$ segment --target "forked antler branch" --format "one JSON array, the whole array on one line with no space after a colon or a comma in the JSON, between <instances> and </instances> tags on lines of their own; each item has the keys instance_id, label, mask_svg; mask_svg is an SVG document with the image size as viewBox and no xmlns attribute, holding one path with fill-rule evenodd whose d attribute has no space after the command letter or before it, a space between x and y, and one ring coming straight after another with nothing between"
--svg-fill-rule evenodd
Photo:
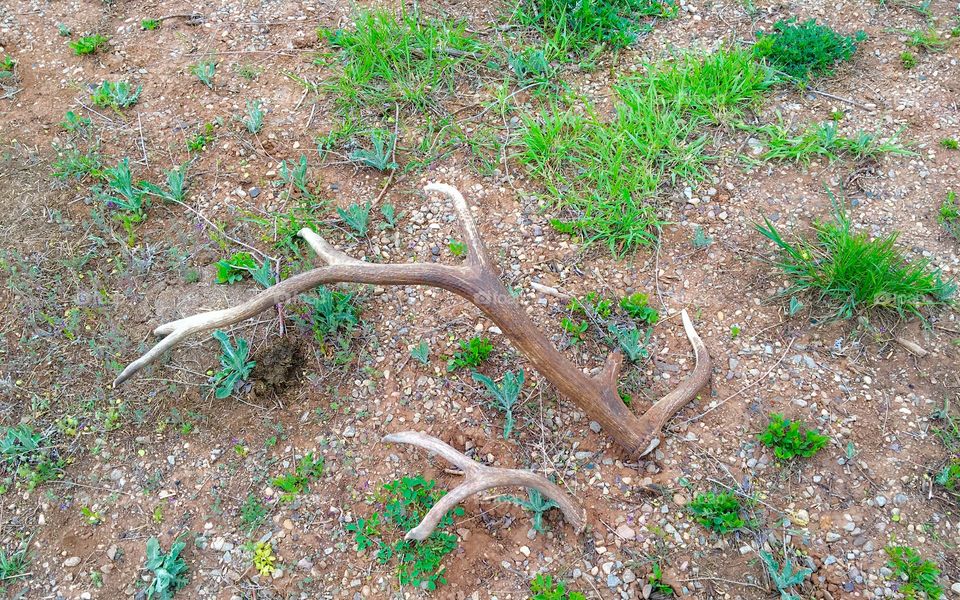
<instances>
[{"instance_id":1,"label":"forked antler branch","mask_svg":"<svg viewBox=\"0 0 960 600\"><path fill-rule=\"evenodd\" d=\"M442 457L463 471L464 481L437 501L416 527L407 532L404 539L421 541L429 537L444 516L466 498L485 490L496 487L513 486L536 489L544 496L556 502L565 519L579 535L586 526L586 511L558 486L539 474L524 470L490 467L478 463L437 438L418 432L406 431L385 435L382 441L409 444L421 447Z\"/></svg>"},{"instance_id":2,"label":"forked antler branch","mask_svg":"<svg viewBox=\"0 0 960 600\"><path fill-rule=\"evenodd\" d=\"M686 311L681 312L684 329L693 347L696 364L689 376L639 418L625 406L618 393L617 384L622 357L618 351L610 354L602 371L596 378L589 377L576 365L559 352L529 318L523 308L501 283L493 264L489 259L468 206L462 195L452 186L434 183L426 186L425 190L443 193L452 199L461 224L468 253L465 266L453 266L434 264L373 264L354 259L334 248L314 232L305 228L298 233L327 265L293 276L265 290L238 306L194 315L156 327L153 334L166 337L121 372L113 384L117 386L188 336L239 322L322 284L348 282L384 285L423 285L441 288L457 294L473 303L499 327L515 346L559 392L574 402L602 427L613 440L633 456L643 456L658 445L663 424L695 396L710 379L711 362L705 346L695 331Z\"/></svg>"}]
</instances>

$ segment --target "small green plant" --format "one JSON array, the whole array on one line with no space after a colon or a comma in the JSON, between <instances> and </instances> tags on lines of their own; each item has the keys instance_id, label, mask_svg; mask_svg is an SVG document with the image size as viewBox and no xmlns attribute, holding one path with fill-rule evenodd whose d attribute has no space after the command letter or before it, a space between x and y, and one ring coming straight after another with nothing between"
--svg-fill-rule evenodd
<instances>
[{"instance_id":1,"label":"small green plant","mask_svg":"<svg viewBox=\"0 0 960 600\"><path fill-rule=\"evenodd\" d=\"M713 243L713 239L709 236L706 233L702 227L698 225L694 229L692 244L695 249L703 249L708 247Z\"/></svg>"},{"instance_id":2,"label":"small green plant","mask_svg":"<svg viewBox=\"0 0 960 600\"><path fill-rule=\"evenodd\" d=\"M169 553L163 554L159 541L156 537L151 537L148 541L146 547L146 566L153 574L153 579L144 591L148 600L155 598L159 600L171 600L175 593L187 585L188 581L188 566L180 554L186 546L186 543L180 540L174 542L171 547Z\"/></svg>"},{"instance_id":3,"label":"small green plant","mask_svg":"<svg viewBox=\"0 0 960 600\"><path fill-rule=\"evenodd\" d=\"M522 368L517 375L510 371L506 372L500 384L495 383L491 378L476 372L472 375L474 380L484 385L492 398L494 406L504 413L505 421L503 434L504 439L508 439L514 426L513 408L517 402L524 383L524 373Z\"/></svg>"},{"instance_id":4,"label":"small green plant","mask_svg":"<svg viewBox=\"0 0 960 600\"><path fill-rule=\"evenodd\" d=\"M659 320L659 313L653 308L648 305L649 297L645 294L637 292L621 299L620 306L629 316L640 321L654 326Z\"/></svg>"},{"instance_id":5,"label":"small green plant","mask_svg":"<svg viewBox=\"0 0 960 600\"><path fill-rule=\"evenodd\" d=\"M900 55L900 62L904 69L911 69L915 68L917 64L917 60L916 56L912 53L908 51L903 51Z\"/></svg>"},{"instance_id":6,"label":"small green plant","mask_svg":"<svg viewBox=\"0 0 960 600\"><path fill-rule=\"evenodd\" d=\"M550 63L544 50L528 47L520 53L514 53L508 50L507 59L508 63L520 85L536 85L540 87L549 86L557 73L557 69Z\"/></svg>"},{"instance_id":7,"label":"small green plant","mask_svg":"<svg viewBox=\"0 0 960 600\"><path fill-rule=\"evenodd\" d=\"M15 72L16 62L10 55L4 55L2 60L0 60L0 80L7 79L15 79Z\"/></svg>"},{"instance_id":8,"label":"small green plant","mask_svg":"<svg viewBox=\"0 0 960 600\"><path fill-rule=\"evenodd\" d=\"M548 41L551 57L564 58L567 53L582 54L599 47L623 48L632 44L641 33L649 31L652 25L642 21L657 18L671 18L677 15L679 5L672 0L605 0L601 2L577 2L569 0L520 0L514 14L514 19L520 25L534 28Z\"/></svg>"},{"instance_id":9,"label":"small green plant","mask_svg":"<svg viewBox=\"0 0 960 600\"><path fill-rule=\"evenodd\" d=\"M457 537L449 531L453 526L453 517L464 515L464 508L457 506L442 517L436 529L427 539L420 542L409 541L403 538L407 531L417 526L429 510L446 492L435 489L436 482L418 476L398 479L385 485L377 498L381 506L381 512L375 512L368 518L345 524L345 529L352 533L359 549L377 548L376 559L381 564L397 561L396 573L400 584L431 590L435 590L439 584L445 583L443 559L457 548Z\"/></svg>"},{"instance_id":10,"label":"small green plant","mask_svg":"<svg viewBox=\"0 0 960 600\"><path fill-rule=\"evenodd\" d=\"M304 296L303 300L311 310L307 318L316 340L323 345L335 345L344 346L360 322L360 310L357 304L355 294L331 289L320 285L315 291L315 295Z\"/></svg>"},{"instance_id":11,"label":"small green plant","mask_svg":"<svg viewBox=\"0 0 960 600\"><path fill-rule=\"evenodd\" d=\"M322 475L325 462L323 457L314 457L313 453L307 453L298 463L293 472L284 474L271 480L273 485L282 491L281 499L287 502L291 501L299 494L305 491L309 491L309 484L317 479Z\"/></svg>"},{"instance_id":12,"label":"small green plant","mask_svg":"<svg viewBox=\"0 0 960 600\"><path fill-rule=\"evenodd\" d=\"M257 542L254 547L253 560L253 565L261 577L271 577L276 570L275 562L276 558L273 551L273 545L268 541L266 542Z\"/></svg>"},{"instance_id":13,"label":"small green plant","mask_svg":"<svg viewBox=\"0 0 960 600\"><path fill-rule=\"evenodd\" d=\"M450 252L452 256L456 258L460 258L466 255L467 251L467 247L465 243L461 241L457 240L449 240L447 245Z\"/></svg>"},{"instance_id":14,"label":"small green plant","mask_svg":"<svg viewBox=\"0 0 960 600\"><path fill-rule=\"evenodd\" d=\"M0 427L0 464L24 482L29 490L35 489L38 485L61 477L65 461L60 458L56 449L49 441L49 436L37 432L28 424L20 424L12 427Z\"/></svg>"},{"instance_id":15,"label":"small green plant","mask_svg":"<svg viewBox=\"0 0 960 600\"><path fill-rule=\"evenodd\" d=\"M494 347L488 338L475 336L468 340L459 342L460 350L451 357L448 363L447 371L452 371L464 367L477 368L488 358Z\"/></svg>"},{"instance_id":16,"label":"small green plant","mask_svg":"<svg viewBox=\"0 0 960 600\"><path fill-rule=\"evenodd\" d=\"M405 11L398 15L383 9L359 12L351 28L318 30L318 35L334 49L331 62L338 73L320 86L333 97L342 115L349 118L359 118L372 111L379 116L384 107L410 107L419 111L441 109L439 99L454 94L457 74L465 71L465 67L478 65L485 46L466 30L467 22L425 17L415 11Z\"/></svg>"},{"instance_id":17,"label":"small green plant","mask_svg":"<svg viewBox=\"0 0 960 600\"><path fill-rule=\"evenodd\" d=\"M349 159L355 163L382 171L395 170L398 166L392 159L396 142L396 136L391 132L380 129L376 129L371 132L371 149L363 149L359 148L350 153Z\"/></svg>"},{"instance_id":18,"label":"small green plant","mask_svg":"<svg viewBox=\"0 0 960 600\"><path fill-rule=\"evenodd\" d=\"M63 129L71 133L76 133L84 131L91 125L91 121L89 118L79 116L72 111L68 111L65 115L64 120L59 124Z\"/></svg>"},{"instance_id":19,"label":"small green plant","mask_svg":"<svg viewBox=\"0 0 960 600\"><path fill-rule=\"evenodd\" d=\"M149 31L155 30L159 29L161 25L161 21L154 19L143 19L140 24L142 30Z\"/></svg>"},{"instance_id":20,"label":"small green plant","mask_svg":"<svg viewBox=\"0 0 960 600\"><path fill-rule=\"evenodd\" d=\"M627 326L621 326L611 323L608 326L608 330L619 347L631 362L635 362L648 357L650 352L647 349L652 333L652 328L647 328L645 334L640 331L637 327L631 325Z\"/></svg>"},{"instance_id":21,"label":"small green plant","mask_svg":"<svg viewBox=\"0 0 960 600\"><path fill-rule=\"evenodd\" d=\"M190 72L194 75L205 85L212 90L213 87L213 81L217 64L216 60L212 58L206 58L194 64L190 68Z\"/></svg>"},{"instance_id":22,"label":"small green plant","mask_svg":"<svg viewBox=\"0 0 960 600\"><path fill-rule=\"evenodd\" d=\"M800 596L795 594L790 591L794 586L798 586L802 584L806 578L812 574L812 570L807 568L796 569L790 555L785 556L784 566L781 569L777 561L770 552L761 551L760 554L770 576L780 593L781 600L801 600Z\"/></svg>"},{"instance_id":23,"label":"small green plant","mask_svg":"<svg viewBox=\"0 0 960 600\"><path fill-rule=\"evenodd\" d=\"M947 463L940 471L935 478L936 483L955 496L960 497L960 458L954 458Z\"/></svg>"},{"instance_id":24,"label":"small green plant","mask_svg":"<svg viewBox=\"0 0 960 600\"><path fill-rule=\"evenodd\" d=\"M944 201L941 205L938 212L937 222L946 229L951 236L960 241L960 204L957 200L957 193L953 191L949 191Z\"/></svg>"},{"instance_id":25,"label":"small green plant","mask_svg":"<svg viewBox=\"0 0 960 600\"><path fill-rule=\"evenodd\" d=\"M152 521L156 524L162 524L164 520L163 505L157 505L154 509L152 513Z\"/></svg>"},{"instance_id":26,"label":"small green plant","mask_svg":"<svg viewBox=\"0 0 960 600\"><path fill-rule=\"evenodd\" d=\"M142 91L142 86L138 86L134 89L128 81L119 81L115 82L103 81L99 87L95 88L91 94L91 100L95 106L106 108L112 108L115 110L122 108L127 108L136 104Z\"/></svg>"},{"instance_id":27,"label":"small green plant","mask_svg":"<svg viewBox=\"0 0 960 600\"><path fill-rule=\"evenodd\" d=\"M725 534L745 527L746 523L740 515L742 507L738 498L732 491L717 493L711 492L699 494L688 506L696 521L707 528L721 534Z\"/></svg>"},{"instance_id":28,"label":"small green plant","mask_svg":"<svg viewBox=\"0 0 960 600\"><path fill-rule=\"evenodd\" d=\"M419 362L425 365L429 364L429 344L423 339L419 344L410 350L411 357L415 359Z\"/></svg>"},{"instance_id":29,"label":"small green plant","mask_svg":"<svg viewBox=\"0 0 960 600\"><path fill-rule=\"evenodd\" d=\"M62 37L69 37L72 35L72 31L68 25L62 23L58 23L57 26L58 34Z\"/></svg>"},{"instance_id":30,"label":"small green plant","mask_svg":"<svg viewBox=\"0 0 960 600\"><path fill-rule=\"evenodd\" d=\"M836 202L832 221L816 222L813 227L817 237L813 240L797 239L795 243L787 242L769 219L757 227L758 231L776 245L781 255L775 263L792 281L792 286L783 292L784 296L806 293L813 294L817 301L834 307L832 318L847 319L862 311L877 309L891 310L903 315L910 314L921 316L921 309L949 304L956 290L956 283L943 279L939 271L931 270L928 260L909 261L897 245L898 233L893 233L878 239L870 239L866 233L854 233L850 219L840 204Z\"/></svg>"},{"instance_id":31,"label":"small green plant","mask_svg":"<svg viewBox=\"0 0 960 600\"><path fill-rule=\"evenodd\" d=\"M103 517L101 513L87 506L81 506L81 513L84 517L85 522L89 525L94 526L101 524L103 521Z\"/></svg>"},{"instance_id":32,"label":"small green plant","mask_svg":"<svg viewBox=\"0 0 960 600\"><path fill-rule=\"evenodd\" d=\"M906 546L889 545L884 549L889 558L888 567L893 570L894 576L905 581L900 586L899 591L905 598L912 599L925 598L929 600L939 600L943 595L943 589L938 582L941 571L933 561L923 559L916 549Z\"/></svg>"},{"instance_id":33,"label":"small green plant","mask_svg":"<svg viewBox=\"0 0 960 600\"><path fill-rule=\"evenodd\" d=\"M647 579L652 588L651 592L658 592L663 596L669 598L675 595L673 588L663 581L663 574L660 565L655 561L651 566L651 572Z\"/></svg>"},{"instance_id":34,"label":"small green plant","mask_svg":"<svg viewBox=\"0 0 960 600\"><path fill-rule=\"evenodd\" d=\"M259 100L248 100L246 103L246 110L245 117L240 118L241 123L243 124L249 133L254 134L258 133L263 129L264 112L262 108L262 102Z\"/></svg>"},{"instance_id":35,"label":"small green plant","mask_svg":"<svg viewBox=\"0 0 960 600\"><path fill-rule=\"evenodd\" d=\"M129 159L125 158L115 167L106 168L100 173L107 186L96 186L93 191L95 198L114 212L115 218L121 222L128 235L128 243L133 246L133 226L145 220L150 202L149 198L143 188L134 184L129 166Z\"/></svg>"},{"instance_id":36,"label":"small green plant","mask_svg":"<svg viewBox=\"0 0 960 600\"><path fill-rule=\"evenodd\" d=\"M248 360L250 352L248 342L243 338L236 338L236 348L232 345L227 334L221 330L216 330L212 336L220 342L222 350L220 357L221 370L214 375L213 380L215 387L215 396L220 399L229 397L240 382L246 381L255 365L255 361Z\"/></svg>"},{"instance_id":37,"label":"small green plant","mask_svg":"<svg viewBox=\"0 0 960 600\"><path fill-rule=\"evenodd\" d=\"M293 169L289 168L285 160L281 161L280 170L281 184L290 187L294 187L300 191L304 198L312 199L313 195L310 190L307 179L307 160L306 156L302 155Z\"/></svg>"},{"instance_id":38,"label":"small green plant","mask_svg":"<svg viewBox=\"0 0 960 600\"><path fill-rule=\"evenodd\" d=\"M858 44L866 39L866 35L860 30L852 36L846 36L836 32L828 26L820 25L813 19L800 23L794 18L774 23L774 33L758 33L756 42L753 49L754 55L768 64L784 75L786 79L801 84L807 83L814 78L832 75L834 67L839 63L850 60L856 51Z\"/></svg>"},{"instance_id":39,"label":"small green plant","mask_svg":"<svg viewBox=\"0 0 960 600\"><path fill-rule=\"evenodd\" d=\"M584 336L589 328L589 322L586 320L575 320L568 317L563 317L561 320L561 327L565 333L569 336L573 344L578 344L583 340Z\"/></svg>"},{"instance_id":40,"label":"small green plant","mask_svg":"<svg viewBox=\"0 0 960 600\"><path fill-rule=\"evenodd\" d=\"M828 436L822 435L814 430L806 430L799 421L792 421L777 413L772 413L769 417L769 423L767 429L759 438L764 445L773 448L776 457L782 460L788 460L798 457L810 458L824 447L829 440Z\"/></svg>"},{"instance_id":41,"label":"small green plant","mask_svg":"<svg viewBox=\"0 0 960 600\"><path fill-rule=\"evenodd\" d=\"M215 138L214 134L215 126L213 123L207 122L193 135L187 139L187 148L190 152L199 153L206 149L208 145L212 144Z\"/></svg>"},{"instance_id":42,"label":"small green plant","mask_svg":"<svg viewBox=\"0 0 960 600\"><path fill-rule=\"evenodd\" d=\"M381 230L391 229L395 229L398 224L399 220L403 216L404 212L397 213L394 205L385 202L381 207L381 214L385 221L379 225Z\"/></svg>"},{"instance_id":43,"label":"small green plant","mask_svg":"<svg viewBox=\"0 0 960 600\"><path fill-rule=\"evenodd\" d=\"M5 593L7 590L7 582L22 578L28 571L30 567L30 557L28 553L29 539L15 551L9 552L4 548L0 548L0 593Z\"/></svg>"},{"instance_id":44,"label":"small green plant","mask_svg":"<svg viewBox=\"0 0 960 600\"><path fill-rule=\"evenodd\" d=\"M604 297L598 292L592 291L580 298L572 298L568 304L567 309L576 314L588 315L600 319L606 319L610 317L612 313L613 301Z\"/></svg>"},{"instance_id":45,"label":"small green plant","mask_svg":"<svg viewBox=\"0 0 960 600\"><path fill-rule=\"evenodd\" d=\"M249 252L237 252L228 258L220 260L216 264L217 272L216 279L216 283L221 284L232 284L241 281L246 274L254 271L260 268L260 266Z\"/></svg>"},{"instance_id":46,"label":"small green plant","mask_svg":"<svg viewBox=\"0 0 960 600\"><path fill-rule=\"evenodd\" d=\"M352 230L351 234L356 239L361 239L366 237L369 231L371 203L368 202L363 205L353 203L345 209L337 207L336 210L342 221Z\"/></svg>"},{"instance_id":47,"label":"small green plant","mask_svg":"<svg viewBox=\"0 0 960 600\"><path fill-rule=\"evenodd\" d=\"M150 182L145 181L140 183L140 187L147 193L158 197L166 201L173 202L183 202L186 193L187 169L187 163L164 172L167 184L166 190Z\"/></svg>"},{"instance_id":48,"label":"small green plant","mask_svg":"<svg viewBox=\"0 0 960 600\"><path fill-rule=\"evenodd\" d=\"M848 157L859 160L869 158L876 159L884 155L907 156L915 155L899 141L899 131L887 138L861 130L856 131L852 136L839 135L840 125L834 121L809 124L797 132L781 122L754 127L743 127L747 130L765 137L766 149L760 157L764 160L791 160L807 165L814 157L824 157L832 162L844 157Z\"/></svg>"},{"instance_id":49,"label":"small green plant","mask_svg":"<svg viewBox=\"0 0 960 600\"><path fill-rule=\"evenodd\" d=\"M240 509L241 521L241 528L245 531L247 535L251 535L256 529L266 521L268 513L267 507L253 494L249 494Z\"/></svg>"},{"instance_id":50,"label":"small green plant","mask_svg":"<svg viewBox=\"0 0 960 600\"><path fill-rule=\"evenodd\" d=\"M528 499L524 500L513 496L507 495L501 497L501 500L515 504L532 513L532 527L538 532L544 532L543 515L551 509L559 506L556 502L543 496L540 491L532 488L527 488Z\"/></svg>"},{"instance_id":51,"label":"small green plant","mask_svg":"<svg viewBox=\"0 0 960 600\"><path fill-rule=\"evenodd\" d=\"M79 182L89 177L98 177L101 173L101 158L95 150L84 152L74 147L60 147L55 145L54 147L57 152L57 158L52 164L52 175L57 178L64 179L73 179Z\"/></svg>"},{"instance_id":52,"label":"small green plant","mask_svg":"<svg viewBox=\"0 0 960 600\"><path fill-rule=\"evenodd\" d=\"M69 42L69 46L74 50L75 55L79 56L92 54L95 53L109 41L108 38L98 34L81 37L74 41Z\"/></svg>"},{"instance_id":53,"label":"small green plant","mask_svg":"<svg viewBox=\"0 0 960 600\"><path fill-rule=\"evenodd\" d=\"M907 36L907 45L916 49L931 53L939 53L946 49L948 42L939 33L933 25L924 30L909 30L904 32Z\"/></svg>"},{"instance_id":54,"label":"small green plant","mask_svg":"<svg viewBox=\"0 0 960 600\"><path fill-rule=\"evenodd\" d=\"M573 591L568 591L564 583L559 581L554 582L551 575L540 573L533 578L530 583L530 600L586 600L586 596L579 592Z\"/></svg>"},{"instance_id":55,"label":"small green plant","mask_svg":"<svg viewBox=\"0 0 960 600\"><path fill-rule=\"evenodd\" d=\"M951 138L945 138L940 140L939 145L944 148L950 150L960 150L960 143L957 139Z\"/></svg>"}]
</instances>

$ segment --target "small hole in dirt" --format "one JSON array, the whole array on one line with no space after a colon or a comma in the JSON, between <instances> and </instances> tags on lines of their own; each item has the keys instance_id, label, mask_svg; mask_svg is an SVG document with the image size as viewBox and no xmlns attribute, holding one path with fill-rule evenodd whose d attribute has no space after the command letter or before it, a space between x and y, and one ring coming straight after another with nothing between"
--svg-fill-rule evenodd
<instances>
[{"instance_id":1,"label":"small hole in dirt","mask_svg":"<svg viewBox=\"0 0 960 600\"><path fill-rule=\"evenodd\" d=\"M273 398L281 395L287 387L297 382L302 371L304 355L300 342L292 337L282 337L272 346L252 357L256 363L248 381L251 398Z\"/></svg>"}]
</instances>

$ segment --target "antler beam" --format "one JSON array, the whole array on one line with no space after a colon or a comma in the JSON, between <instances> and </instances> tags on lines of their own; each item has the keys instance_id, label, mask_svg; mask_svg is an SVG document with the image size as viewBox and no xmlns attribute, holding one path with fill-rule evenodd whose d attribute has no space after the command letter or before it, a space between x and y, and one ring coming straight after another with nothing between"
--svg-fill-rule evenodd
<instances>
[{"instance_id":1,"label":"antler beam","mask_svg":"<svg viewBox=\"0 0 960 600\"><path fill-rule=\"evenodd\" d=\"M421 541L429 537L444 516L466 498L485 490L496 487L517 486L536 489L544 496L556 502L565 519L579 535L586 526L586 511L559 487L542 476L531 471L490 467L478 463L437 438L418 432L406 431L385 435L382 441L414 445L425 449L442 457L463 471L464 481L437 501L416 527L407 532L404 539Z\"/></svg>"},{"instance_id":2,"label":"antler beam","mask_svg":"<svg viewBox=\"0 0 960 600\"><path fill-rule=\"evenodd\" d=\"M617 383L623 356L618 351L610 354L601 373L595 378L590 377L556 349L502 284L492 263L489 259L466 201L457 189L449 185L433 183L424 187L427 192L440 192L451 198L460 221L468 251L465 266L430 264L371 264L354 259L334 248L314 232L305 228L298 233L327 265L293 276L265 290L238 306L194 315L156 327L153 334L166 337L121 372L113 384L119 385L188 336L242 321L321 284L347 282L386 285L425 285L448 290L470 301L495 322L513 344L559 392L577 404L592 419L598 422L612 439L632 456L643 456L659 445L663 424L693 398L709 380L711 371L710 357L686 312L682 312L683 325L694 351L696 363L692 372L677 388L654 404L644 415L638 417L625 406L618 393Z\"/></svg>"}]
</instances>

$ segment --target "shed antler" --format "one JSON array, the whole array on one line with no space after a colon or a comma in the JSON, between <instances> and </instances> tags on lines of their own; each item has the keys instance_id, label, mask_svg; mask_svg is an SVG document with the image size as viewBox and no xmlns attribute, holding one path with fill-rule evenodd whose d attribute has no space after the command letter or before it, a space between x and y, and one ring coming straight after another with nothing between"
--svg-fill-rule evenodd
<instances>
[{"instance_id":1,"label":"shed antler","mask_svg":"<svg viewBox=\"0 0 960 600\"><path fill-rule=\"evenodd\" d=\"M478 463L437 438L418 432L406 431L385 435L382 441L415 445L437 454L462 470L465 477L464 481L437 501L416 527L407 532L404 539L421 541L429 537L444 516L461 502L470 496L494 487L517 486L536 489L546 497L556 502L564 517L578 534L586 527L586 511L558 486L537 473L525 470L490 467Z\"/></svg>"},{"instance_id":2,"label":"shed antler","mask_svg":"<svg viewBox=\"0 0 960 600\"><path fill-rule=\"evenodd\" d=\"M467 203L457 189L449 185L434 183L425 186L426 191L440 192L452 199L462 227L468 254L464 266L432 264L371 264L354 259L334 248L310 229L303 229L298 233L327 265L293 276L265 290L238 306L194 315L156 327L153 334L166 337L123 370L113 384L118 385L190 335L240 322L322 284L349 282L383 285L423 285L441 288L457 294L473 303L491 319L549 382L598 422L612 439L632 456L643 456L659 445L662 426L709 381L711 370L710 357L686 312L682 312L683 325L694 351L696 366L687 378L640 417L631 412L621 400L616 386L623 357L618 351L610 354L601 373L595 378L586 376L580 368L559 352L529 318L522 307L504 287L488 257Z\"/></svg>"}]
</instances>

